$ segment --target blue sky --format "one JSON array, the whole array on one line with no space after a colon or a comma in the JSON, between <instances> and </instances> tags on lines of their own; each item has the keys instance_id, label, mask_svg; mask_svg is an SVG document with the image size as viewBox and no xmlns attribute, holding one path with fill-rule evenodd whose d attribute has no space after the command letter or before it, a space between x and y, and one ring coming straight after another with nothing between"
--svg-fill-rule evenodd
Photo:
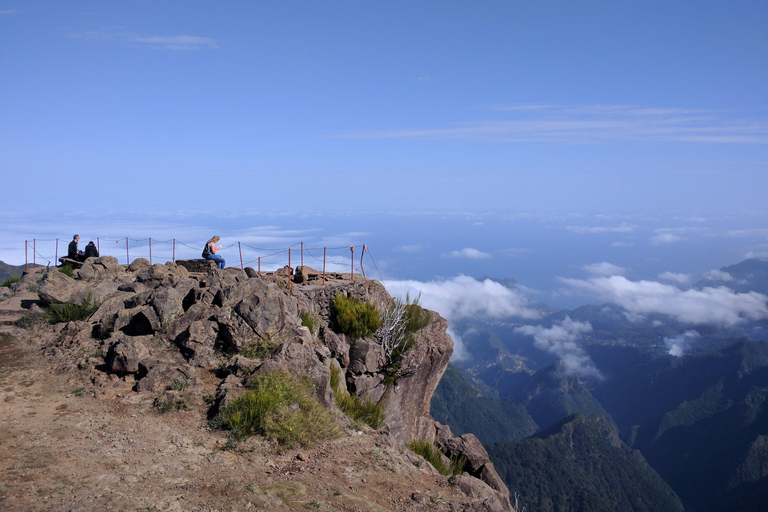
<instances>
[{"instance_id":1,"label":"blue sky","mask_svg":"<svg viewBox=\"0 0 768 512\"><path fill-rule=\"evenodd\" d=\"M181 239L195 248L213 233L260 248L286 247L302 241L316 247L368 243L382 279L430 281L465 276L515 277L535 300L572 306L587 287L573 282L607 269L634 282L676 277L681 287L711 270L750 257L768 257L768 3L760 1L568 2L493 1L489 2L206 2L0 1L0 166L5 194L0 210L1 260L23 264L25 240L41 239L40 257L53 258L55 237L67 241L75 231L87 239ZM230 246L228 261L240 259Z\"/></svg>"}]
</instances>

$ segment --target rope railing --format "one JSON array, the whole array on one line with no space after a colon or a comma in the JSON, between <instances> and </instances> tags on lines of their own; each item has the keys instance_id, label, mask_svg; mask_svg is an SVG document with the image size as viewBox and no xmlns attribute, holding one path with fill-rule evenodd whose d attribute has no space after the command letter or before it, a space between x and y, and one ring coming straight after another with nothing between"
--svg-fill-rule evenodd
<instances>
[{"instance_id":1,"label":"rope railing","mask_svg":"<svg viewBox=\"0 0 768 512\"><path fill-rule=\"evenodd\" d=\"M322 264L323 283L327 272L342 273L349 273L353 280L356 272L365 277L364 258L367 253L380 279L384 280L366 244L358 248L360 255L359 262L356 261L355 245L347 247L309 247L302 242L297 242L290 246L278 248L268 248L256 247L237 241L223 247L220 251L231 249L236 246L240 269L256 264L258 274L277 270L286 264L292 268L297 262L301 267L305 266L305 256L317 265ZM157 261L170 261L175 262L179 259L200 259L204 243L197 246L175 239L161 240L150 238L110 238L94 237L99 255L104 256L103 251L129 264L139 258L145 258L152 264ZM56 238L25 240L25 271L31 265L37 268L39 258L49 266L60 261L60 241L67 245L68 241ZM114 250L106 249L114 243ZM322 259L317 255L322 249ZM67 256L65 251L61 257Z\"/></svg>"}]
</instances>

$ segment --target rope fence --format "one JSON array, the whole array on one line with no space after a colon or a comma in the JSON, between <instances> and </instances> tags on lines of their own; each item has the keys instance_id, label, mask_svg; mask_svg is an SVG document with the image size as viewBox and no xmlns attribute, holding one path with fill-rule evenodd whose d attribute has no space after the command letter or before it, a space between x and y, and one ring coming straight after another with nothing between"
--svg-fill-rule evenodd
<instances>
[{"instance_id":1,"label":"rope fence","mask_svg":"<svg viewBox=\"0 0 768 512\"><path fill-rule=\"evenodd\" d=\"M349 272L353 280L356 272L365 277L364 258L367 254L382 281L382 276L366 244L356 249L354 245L347 247L309 247L302 241L285 248L271 248L255 247L238 241L225 246L215 253L227 259L227 266L232 267L232 260L239 261L239 268L254 267L258 273L275 271L287 265L292 268L298 258L301 267L305 266L305 257L310 262L307 266L322 265L323 277L327 272L342 273ZM197 246L174 239L160 240L149 238L136 239L127 237L115 239L96 237L95 244L100 256L110 255L129 264L139 258L145 258L151 264L163 261L175 262L179 259L202 259L203 243ZM25 271L30 267L58 265L61 257L67 257L68 241L61 240L63 244L60 249L60 238L25 240ZM236 248L237 257L231 258L232 248ZM359 261L356 260L356 250L359 254Z\"/></svg>"}]
</instances>

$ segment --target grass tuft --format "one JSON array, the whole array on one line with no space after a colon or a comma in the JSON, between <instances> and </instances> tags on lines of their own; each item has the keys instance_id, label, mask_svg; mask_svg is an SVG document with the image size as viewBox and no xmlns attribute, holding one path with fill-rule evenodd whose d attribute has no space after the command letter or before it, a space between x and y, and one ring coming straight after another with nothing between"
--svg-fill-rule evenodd
<instances>
[{"instance_id":1,"label":"grass tuft","mask_svg":"<svg viewBox=\"0 0 768 512\"><path fill-rule=\"evenodd\" d=\"M282 447L309 446L317 441L333 437L338 434L338 428L333 421L328 410L317 401L314 394L314 386L308 375L297 377L287 372L273 372L256 377L248 382L246 393L230 402L220 413L220 425L230 430L230 436L237 441L253 435L262 435L277 442Z\"/></svg>"},{"instance_id":2,"label":"grass tuft","mask_svg":"<svg viewBox=\"0 0 768 512\"><path fill-rule=\"evenodd\" d=\"M60 272L71 278L74 278L73 268L69 265L66 265L59 267L59 272Z\"/></svg>"},{"instance_id":3,"label":"grass tuft","mask_svg":"<svg viewBox=\"0 0 768 512\"><path fill-rule=\"evenodd\" d=\"M258 340L244 345L240 351L240 355L249 359L265 359L269 357L274 349L278 345L277 341L271 338L259 338Z\"/></svg>"},{"instance_id":4,"label":"grass tuft","mask_svg":"<svg viewBox=\"0 0 768 512\"><path fill-rule=\"evenodd\" d=\"M312 334L315 334L315 317L309 312L300 312L299 315L302 325L308 328Z\"/></svg>"},{"instance_id":5,"label":"grass tuft","mask_svg":"<svg viewBox=\"0 0 768 512\"><path fill-rule=\"evenodd\" d=\"M408 444L408 448L413 452L423 457L428 462L441 474L445 476L463 474L467 461L463 455L458 457L450 456L450 463L447 467L444 462L442 453L431 443L425 440L413 440Z\"/></svg>"},{"instance_id":6,"label":"grass tuft","mask_svg":"<svg viewBox=\"0 0 768 512\"><path fill-rule=\"evenodd\" d=\"M1 285L0 283L0 287L9 287L13 284L19 282L21 278L19 277L9 277L9 278L5 280Z\"/></svg>"},{"instance_id":7,"label":"grass tuft","mask_svg":"<svg viewBox=\"0 0 768 512\"><path fill-rule=\"evenodd\" d=\"M347 415L354 420L362 421L374 429L378 429L384 424L385 416L381 404L376 403L369 399L362 400L360 397L342 392L340 388L340 372L337 367L331 366L331 385L334 392L334 399L337 406Z\"/></svg>"},{"instance_id":8,"label":"grass tuft","mask_svg":"<svg viewBox=\"0 0 768 512\"><path fill-rule=\"evenodd\" d=\"M86 320L98 309L99 303L93 299L92 293L90 291L88 295L79 305L72 302L51 304L47 310L47 316L50 323L60 323L64 322Z\"/></svg>"}]
</instances>

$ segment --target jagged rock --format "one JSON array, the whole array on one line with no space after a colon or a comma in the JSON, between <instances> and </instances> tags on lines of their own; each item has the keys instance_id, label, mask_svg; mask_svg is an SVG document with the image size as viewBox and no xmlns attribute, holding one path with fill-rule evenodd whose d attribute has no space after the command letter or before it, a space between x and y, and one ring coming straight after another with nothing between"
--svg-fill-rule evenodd
<instances>
[{"instance_id":1,"label":"jagged rock","mask_svg":"<svg viewBox=\"0 0 768 512\"><path fill-rule=\"evenodd\" d=\"M418 370L408 376L398 379L395 385L391 387L384 400L384 410L387 416L387 426L395 437L406 443L413 439L427 439L434 435L434 421L429 414L431 398L446 368L453 350L453 341L446 332L448 321L432 312L432 321L424 328L414 333L416 344L414 348L406 354L401 367L414 366L418 365Z\"/></svg>"},{"instance_id":2,"label":"jagged rock","mask_svg":"<svg viewBox=\"0 0 768 512\"><path fill-rule=\"evenodd\" d=\"M135 273L147 269L151 266L149 262L146 258L138 258L131 262L128 267L130 271Z\"/></svg>"},{"instance_id":3,"label":"jagged rock","mask_svg":"<svg viewBox=\"0 0 768 512\"><path fill-rule=\"evenodd\" d=\"M82 266L76 273L79 278L84 280L103 279L108 276L116 275L122 271L117 259L112 256L102 256L98 258L90 258L86 259Z\"/></svg>"},{"instance_id":4,"label":"jagged rock","mask_svg":"<svg viewBox=\"0 0 768 512\"><path fill-rule=\"evenodd\" d=\"M310 267L306 266L297 266L294 274L293 281L298 284L302 284L318 278L322 274L314 269Z\"/></svg>"},{"instance_id":5,"label":"jagged rock","mask_svg":"<svg viewBox=\"0 0 768 512\"><path fill-rule=\"evenodd\" d=\"M81 282L69 277L63 273L55 269L45 273L38 288L38 295L41 301L45 305L49 305L53 303L64 303L72 301L73 297L86 295L91 288L88 283Z\"/></svg>"},{"instance_id":6,"label":"jagged rock","mask_svg":"<svg viewBox=\"0 0 768 512\"><path fill-rule=\"evenodd\" d=\"M161 324L153 308L149 306L140 306L131 309L119 311L114 321L113 328L114 331L122 331L131 336L138 336L152 334L160 330Z\"/></svg>"},{"instance_id":7,"label":"jagged rock","mask_svg":"<svg viewBox=\"0 0 768 512\"><path fill-rule=\"evenodd\" d=\"M487 483L467 475L455 475L450 478L450 482L460 488L463 493L470 497L477 499L482 500L482 504L477 504L477 507L469 510L481 510L487 512L508 512L513 510L508 501L498 495Z\"/></svg>"},{"instance_id":8,"label":"jagged rock","mask_svg":"<svg viewBox=\"0 0 768 512\"><path fill-rule=\"evenodd\" d=\"M243 318L258 336L266 338L272 337L289 326L296 326L300 325L297 317L298 305L295 298L288 295L274 283L266 284L252 278L248 283L258 283L258 285L250 285L254 293L237 303L234 307L235 312Z\"/></svg>"},{"instance_id":9,"label":"jagged rock","mask_svg":"<svg viewBox=\"0 0 768 512\"><path fill-rule=\"evenodd\" d=\"M359 339L354 342L349 351L349 370L355 374L372 373L377 372L384 363L384 354L382 346L368 339Z\"/></svg>"},{"instance_id":10,"label":"jagged rock","mask_svg":"<svg viewBox=\"0 0 768 512\"><path fill-rule=\"evenodd\" d=\"M378 402L382 397L386 390L383 376L378 374L374 375L366 375L353 376L347 380L355 395L369 399L374 402Z\"/></svg>"},{"instance_id":11,"label":"jagged rock","mask_svg":"<svg viewBox=\"0 0 768 512\"><path fill-rule=\"evenodd\" d=\"M133 337L123 336L114 344L110 348L106 358L108 366L112 372L120 374L131 373L135 373L139 371L140 363L145 359L150 356L150 351L138 337Z\"/></svg>"},{"instance_id":12,"label":"jagged rock","mask_svg":"<svg viewBox=\"0 0 768 512\"><path fill-rule=\"evenodd\" d=\"M222 343L222 349L227 353L238 352L246 345L252 342L257 338L256 334L247 322L234 311L228 308L220 308L216 313L216 320L218 323L218 329L219 337Z\"/></svg>"},{"instance_id":13,"label":"jagged rock","mask_svg":"<svg viewBox=\"0 0 768 512\"><path fill-rule=\"evenodd\" d=\"M144 392L161 393L170 388L174 381L178 379L185 378L189 379L196 376L195 370L192 366L188 365L179 352L169 351L164 353L149 357L140 363L140 372L147 374L136 383L137 391Z\"/></svg>"},{"instance_id":14,"label":"jagged rock","mask_svg":"<svg viewBox=\"0 0 768 512\"><path fill-rule=\"evenodd\" d=\"M492 488L497 491L508 501L509 499L509 491L507 487L499 476L494 467L487 452L478 439L472 434L465 434L457 438L445 439L438 439L439 445L442 450L453 455L465 457L467 461L466 472L471 475L482 480Z\"/></svg>"},{"instance_id":15,"label":"jagged rock","mask_svg":"<svg viewBox=\"0 0 768 512\"><path fill-rule=\"evenodd\" d=\"M169 261L167 264L155 264L136 273L136 280L140 283L153 288L162 284L166 284L175 285L181 278L189 276L186 270Z\"/></svg>"},{"instance_id":16,"label":"jagged rock","mask_svg":"<svg viewBox=\"0 0 768 512\"><path fill-rule=\"evenodd\" d=\"M258 275L258 271L255 269L251 267L245 267L245 269L244 270L248 278L255 278L259 277Z\"/></svg>"},{"instance_id":17,"label":"jagged rock","mask_svg":"<svg viewBox=\"0 0 768 512\"><path fill-rule=\"evenodd\" d=\"M176 264L185 268L188 272L202 273L206 273L210 270L216 269L217 265L215 261L206 259L189 259L185 260L176 260Z\"/></svg>"},{"instance_id":18,"label":"jagged rock","mask_svg":"<svg viewBox=\"0 0 768 512\"><path fill-rule=\"evenodd\" d=\"M217 389L216 397L217 396L219 410L227 406L231 401L245 393L245 389L240 378L233 374L231 374L222 381Z\"/></svg>"},{"instance_id":19,"label":"jagged rock","mask_svg":"<svg viewBox=\"0 0 768 512\"><path fill-rule=\"evenodd\" d=\"M330 350L333 357L337 359L341 366L348 367L350 363L350 346L347 342L345 337L339 335L329 328L322 328L322 338L325 344Z\"/></svg>"},{"instance_id":20,"label":"jagged rock","mask_svg":"<svg viewBox=\"0 0 768 512\"><path fill-rule=\"evenodd\" d=\"M189 307L185 313L170 324L167 330L167 335L178 344L180 340L179 338L188 328L191 323L202 320L211 321L216 321L217 309L210 304L198 302Z\"/></svg>"},{"instance_id":21,"label":"jagged rock","mask_svg":"<svg viewBox=\"0 0 768 512\"><path fill-rule=\"evenodd\" d=\"M194 295L195 281L187 277L182 277L174 286L168 287L160 287L153 289L147 299L147 303L153 307L162 326L168 325L174 320L184 314L185 310L185 304L191 305Z\"/></svg>"},{"instance_id":22,"label":"jagged rock","mask_svg":"<svg viewBox=\"0 0 768 512\"><path fill-rule=\"evenodd\" d=\"M197 365L204 368L213 369L218 365L218 359L214 352L217 337L216 324L215 322L201 320L193 322L189 325L185 332L177 339L177 343L182 349L185 355Z\"/></svg>"},{"instance_id":23,"label":"jagged rock","mask_svg":"<svg viewBox=\"0 0 768 512\"><path fill-rule=\"evenodd\" d=\"M250 359L240 355L233 355L226 363L223 368L227 373L238 376L251 375L263 364L263 361L259 360Z\"/></svg>"}]
</instances>

